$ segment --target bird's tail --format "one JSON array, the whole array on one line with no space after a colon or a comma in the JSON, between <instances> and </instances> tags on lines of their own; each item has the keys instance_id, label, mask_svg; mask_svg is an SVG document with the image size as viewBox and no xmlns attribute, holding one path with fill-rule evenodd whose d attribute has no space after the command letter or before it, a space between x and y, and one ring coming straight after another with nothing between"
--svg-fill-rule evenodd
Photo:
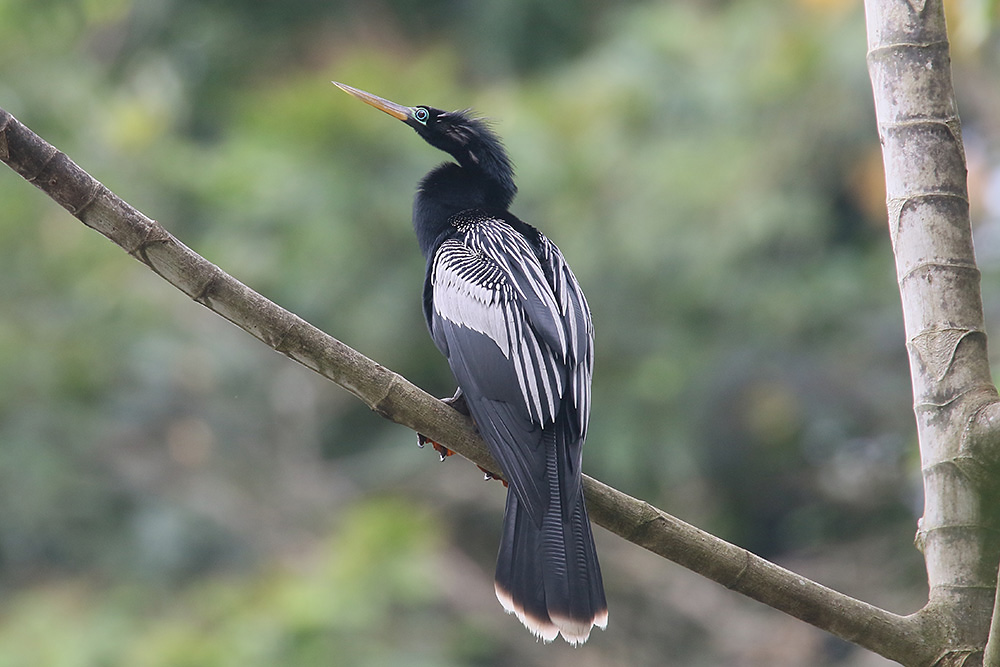
<instances>
[{"instance_id":1,"label":"bird's tail","mask_svg":"<svg viewBox=\"0 0 1000 667\"><path fill-rule=\"evenodd\" d=\"M567 642L575 646L588 641L593 625L604 629L607 624L608 614L600 569L581 485L577 484L574 498L562 498L554 469L549 469L551 495L549 506L539 527L520 503L513 489L508 492L495 579L496 595L506 611L514 614L535 635L545 641L551 641L560 633Z\"/></svg>"}]
</instances>

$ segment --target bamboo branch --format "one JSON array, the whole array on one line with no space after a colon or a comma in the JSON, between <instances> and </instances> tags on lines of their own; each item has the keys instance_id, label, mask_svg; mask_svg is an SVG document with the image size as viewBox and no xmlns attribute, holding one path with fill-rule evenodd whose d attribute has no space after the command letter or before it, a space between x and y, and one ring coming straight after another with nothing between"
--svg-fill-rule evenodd
<instances>
[{"instance_id":1,"label":"bamboo branch","mask_svg":"<svg viewBox=\"0 0 1000 667\"><path fill-rule=\"evenodd\" d=\"M989 489L997 485L989 470L996 471L996 433L987 438L983 428L996 412L997 394L990 372L978 270L973 249L964 148L952 81L948 39L942 0L866 0L869 68L886 173L888 219L904 318L923 475L925 506L918 537L926 562L930 592L929 610L949 627L949 646L940 664L972 664L982 658L997 591L997 566L1000 555L1000 527Z\"/></svg>"},{"instance_id":2,"label":"bamboo branch","mask_svg":"<svg viewBox=\"0 0 1000 667\"><path fill-rule=\"evenodd\" d=\"M87 225L106 236L181 291L286 356L342 386L382 416L438 441L487 469L498 469L469 420L399 375L387 369L258 294L181 243L158 223L139 212L6 112L0 109L0 159ZM585 477L586 496L592 520L623 538L740 593L843 638L905 664L929 664L934 653L932 633L919 613L905 618L830 589L791 572L591 478Z\"/></svg>"}]
</instances>

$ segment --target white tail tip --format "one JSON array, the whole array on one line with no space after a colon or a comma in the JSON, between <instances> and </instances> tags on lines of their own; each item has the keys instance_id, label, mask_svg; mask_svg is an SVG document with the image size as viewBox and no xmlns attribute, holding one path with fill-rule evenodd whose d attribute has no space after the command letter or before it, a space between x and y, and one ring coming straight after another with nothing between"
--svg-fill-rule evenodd
<instances>
[{"instance_id":1,"label":"white tail tip","mask_svg":"<svg viewBox=\"0 0 1000 667\"><path fill-rule=\"evenodd\" d=\"M554 614L549 618L541 619L536 616L526 613L522 606L514 602L511 596L497 586L495 590L497 598L507 613L512 614L537 638L546 643L553 641L560 633L566 642L575 647L584 644L589 638L594 625L603 630L607 628L608 614L606 609L600 612L590 621L580 621Z\"/></svg>"}]
</instances>

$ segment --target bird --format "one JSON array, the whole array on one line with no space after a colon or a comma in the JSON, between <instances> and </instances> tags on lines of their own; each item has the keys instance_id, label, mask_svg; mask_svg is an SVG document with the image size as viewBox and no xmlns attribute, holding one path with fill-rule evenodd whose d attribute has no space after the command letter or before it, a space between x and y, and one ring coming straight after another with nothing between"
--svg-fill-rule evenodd
<instances>
[{"instance_id":1,"label":"bird","mask_svg":"<svg viewBox=\"0 0 1000 667\"><path fill-rule=\"evenodd\" d=\"M513 165L502 142L489 123L469 110L447 111L429 106L404 106L334 80L336 87L410 126L423 140L453 157L424 175L415 194L412 220L418 244L426 262L422 299L423 313L433 341L446 358L459 387L451 404L471 416L508 485L495 577L495 593L501 605L539 639L547 643L559 636L574 647L588 641L593 627L607 628L608 612L599 562L584 498L581 466L590 413L594 350L592 317L582 289L558 247L537 229L508 211L516 193Z\"/></svg>"}]
</instances>

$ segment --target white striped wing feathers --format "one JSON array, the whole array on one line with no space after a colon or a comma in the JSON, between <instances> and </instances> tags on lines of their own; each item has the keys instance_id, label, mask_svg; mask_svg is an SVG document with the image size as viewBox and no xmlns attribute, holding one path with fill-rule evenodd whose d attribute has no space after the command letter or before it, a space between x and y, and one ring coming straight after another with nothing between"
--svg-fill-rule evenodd
<instances>
[{"instance_id":1,"label":"white striped wing feathers","mask_svg":"<svg viewBox=\"0 0 1000 667\"><path fill-rule=\"evenodd\" d=\"M447 239L435 254L432 277L434 307L439 317L489 337L513 366L524 401L533 422L543 425L554 421L562 399L568 396L577 410L579 435L585 435L589 411L589 391L593 357L591 320L586 302L573 275L556 246L543 237L543 252L538 257L524 238L500 219L479 219L461 239Z\"/></svg>"}]
</instances>

